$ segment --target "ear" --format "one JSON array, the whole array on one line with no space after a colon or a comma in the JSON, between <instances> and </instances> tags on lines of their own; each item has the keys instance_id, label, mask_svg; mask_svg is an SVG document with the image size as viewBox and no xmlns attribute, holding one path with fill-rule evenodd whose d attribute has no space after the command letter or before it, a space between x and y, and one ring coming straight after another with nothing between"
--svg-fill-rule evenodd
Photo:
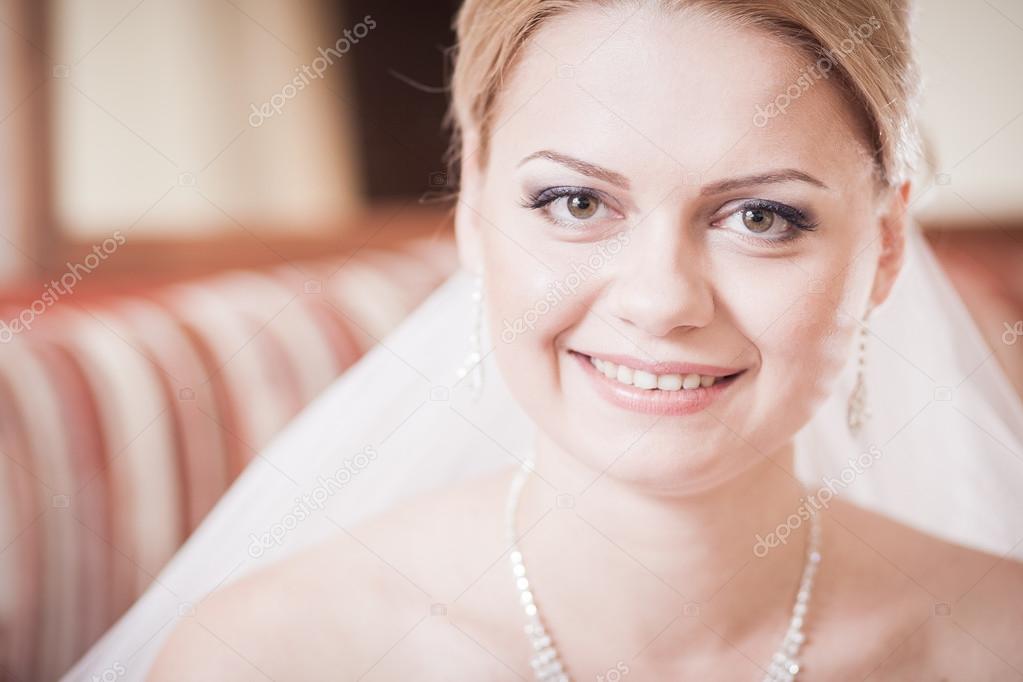
<instances>
[{"instance_id":1,"label":"ear","mask_svg":"<svg viewBox=\"0 0 1023 682\"><path fill-rule=\"evenodd\" d=\"M460 162L460 182L455 213L455 234L460 263L464 269L479 276L483 272L482 221L479 211L482 189L482 172L479 167L478 154L478 138L473 131L466 130L463 134Z\"/></svg>"},{"instance_id":2,"label":"ear","mask_svg":"<svg viewBox=\"0 0 1023 682\"><path fill-rule=\"evenodd\" d=\"M910 182L906 181L888 193L887 204L883 209L879 219L880 225L882 245L870 299L871 310L886 300L903 264L905 241L905 232L908 219L908 201L910 194Z\"/></svg>"}]
</instances>

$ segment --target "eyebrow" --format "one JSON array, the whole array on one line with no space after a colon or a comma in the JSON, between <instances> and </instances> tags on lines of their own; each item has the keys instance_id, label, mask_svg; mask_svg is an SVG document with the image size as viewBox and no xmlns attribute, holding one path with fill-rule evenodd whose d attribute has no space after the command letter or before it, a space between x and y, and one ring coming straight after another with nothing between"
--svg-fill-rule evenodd
<instances>
[{"instance_id":1,"label":"eyebrow","mask_svg":"<svg viewBox=\"0 0 1023 682\"><path fill-rule=\"evenodd\" d=\"M797 181L825 189L829 189L827 185L815 177L797 169L787 168L727 179L701 186L699 195L704 196L723 193L750 186L773 184ZM545 159L567 167L584 175L597 178L626 189L630 188L630 183L624 175L598 165L564 154L550 150L541 150L524 157L517 166L521 166L530 161L536 159Z\"/></svg>"},{"instance_id":2,"label":"eyebrow","mask_svg":"<svg viewBox=\"0 0 1023 682\"><path fill-rule=\"evenodd\" d=\"M540 150L525 157L519 162L518 167L534 159L545 159L565 166L581 174L600 179L628 190L630 185L627 178L623 175L598 165L594 164L563 154L549 150Z\"/></svg>"},{"instance_id":3,"label":"eyebrow","mask_svg":"<svg viewBox=\"0 0 1023 682\"><path fill-rule=\"evenodd\" d=\"M825 189L829 189L826 184L814 177L800 170L788 168L733 178L726 179L701 186L699 195L704 196L722 193L750 186L781 183L795 181L802 182Z\"/></svg>"}]
</instances>

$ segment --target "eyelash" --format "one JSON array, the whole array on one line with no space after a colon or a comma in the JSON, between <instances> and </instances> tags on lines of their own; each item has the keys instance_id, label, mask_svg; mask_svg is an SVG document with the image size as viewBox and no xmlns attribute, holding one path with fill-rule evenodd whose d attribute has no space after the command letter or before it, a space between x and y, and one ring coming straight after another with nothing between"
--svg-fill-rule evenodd
<instances>
[{"instance_id":1,"label":"eyelash","mask_svg":"<svg viewBox=\"0 0 1023 682\"><path fill-rule=\"evenodd\" d=\"M744 201L728 214L725 218L750 210L769 210L784 220L796 230L782 237L769 238L757 237L754 232L740 237L761 244L775 245L798 239L804 232L811 232L817 229L818 223L811 221L805 213L795 207L766 199L749 199ZM568 186L557 186L542 189L522 198L521 203L524 208L535 210L542 210L558 199L579 195L585 196L598 201L602 206L608 206L608 202L602 194L588 188ZM546 218L554 224L564 225L566 221L559 221L547 213ZM566 225L573 228L586 220Z\"/></svg>"}]
</instances>

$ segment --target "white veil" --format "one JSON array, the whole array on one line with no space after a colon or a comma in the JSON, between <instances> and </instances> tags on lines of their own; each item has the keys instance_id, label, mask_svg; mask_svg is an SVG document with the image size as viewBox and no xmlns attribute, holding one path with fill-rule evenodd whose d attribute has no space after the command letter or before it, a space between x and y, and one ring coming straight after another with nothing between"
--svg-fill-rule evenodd
<instances>
[{"instance_id":1,"label":"white veil","mask_svg":"<svg viewBox=\"0 0 1023 682\"><path fill-rule=\"evenodd\" d=\"M462 271L449 278L416 312L297 417L245 471L136 604L85 654L64 680L106 679L103 672L115 670L127 680L143 680L154 658L178 620L193 614L192 607L218 586L387 507L407 495L513 462L529 450L535 427L512 400L490 356L484 361L486 380L481 400L474 402L455 376L465 356L471 323L470 277ZM810 489L830 485L839 494L936 535L997 554L1023 556L1023 502L1023 406L926 243L914 227L908 236L906 265L889 300L871 318L866 381L871 418L856 439L846 426L846 399L852 387L852 361L839 389L797 437L797 469ZM874 453L853 477L848 472L863 452ZM485 336L484 352L492 346Z\"/></svg>"}]
</instances>

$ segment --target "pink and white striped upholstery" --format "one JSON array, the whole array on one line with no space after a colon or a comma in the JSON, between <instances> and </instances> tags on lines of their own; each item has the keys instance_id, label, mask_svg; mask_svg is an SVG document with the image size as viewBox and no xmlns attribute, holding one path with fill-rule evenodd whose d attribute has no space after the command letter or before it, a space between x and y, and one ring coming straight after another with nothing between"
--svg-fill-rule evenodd
<instances>
[{"instance_id":1,"label":"pink and white striped upholstery","mask_svg":"<svg viewBox=\"0 0 1023 682\"><path fill-rule=\"evenodd\" d=\"M232 271L200 280L115 296L91 297L74 293L36 317L33 327L0 346L0 680L55 680L137 598L248 462L298 411L402 319L456 267L454 244L446 238L411 240L386 249L363 249L350 258L283 265L263 271ZM0 306L0 318L8 321L20 313L17 305Z\"/></svg>"}]
</instances>

